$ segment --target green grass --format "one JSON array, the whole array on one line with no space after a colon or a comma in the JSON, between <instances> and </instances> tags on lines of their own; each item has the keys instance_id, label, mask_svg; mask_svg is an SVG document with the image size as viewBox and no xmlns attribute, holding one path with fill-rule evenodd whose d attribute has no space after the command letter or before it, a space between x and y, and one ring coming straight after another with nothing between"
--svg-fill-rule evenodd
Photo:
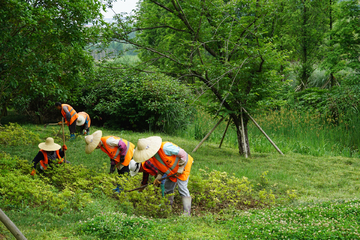
<instances>
[{"instance_id":1,"label":"green grass","mask_svg":"<svg viewBox=\"0 0 360 240\"><path fill-rule=\"evenodd\" d=\"M108 239L266 239L278 239L285 236L295 239L302 239L306 237L313 239L325 239L358 238L358 207L360 196L359 167L360 159L356 157L332 156L314 156L286 151L284 156L278 154L266 140L262 143L270 145L269 150L257 151L253 150L250 159L239 156L236 143L232 142L230 133L220 150L218 145L224 131L220 129L194 153L191 152L197 145L202 137L197 138L156 134L165 140L173 142L183 148L195 158L192 170L193 175L199 174L200 169L224 171L239 177L246 176L253 184L261 182L260 175L267 171L267 182L262 186L272 190L278 197L285 197L287 191L295 190L297 197L291 204L281 205L271 209L261 209L246 211L229 209L216 213L193 211L194 215L190 218L186 218L176 215L166 219L146 219L148 227L142 230L142 235L131 234L124 232L119 233L119 238L112 237ZM101 220L103 215L118 214L120 207L115 199L110 199L99 195L94 202L81 211L75 211L60 216L24 206L6 211L8 215L28 239L107 239L100 236L103 226L115 231L117 225L126 227L129 221L133 224L143 221L141 217L132 217L127 215L123 218L114 218L117 223L105 224ZM68 148L67 159L73 165L82 165L100 172L108 172L110 164L109 157L100 150L96 150L91 154L85 154L85 142L83 136L78 136L75 141L68 141L69 131L65 128L67 139L66 144ZM17 146L1 146L1 151L16 155L31 162L39 150L37 144ZM60 126L48 126L27 124L21 126L38 134L43 141L48 137L54 137L56 143L63 145L61 134L56 136ZM90 132L101 129L104 135L115 135L126 139L136 144L138 139L154 135L151 133L140 133L128 131L117 131L93 127ZM97 226L85 233L81 227L84 221L91 221ZM4 226L0 225L0 236L5 235L10 239L14 239ZM210 120L208 126L202 126L204 134L213 127ZM353 235L343 235L351 230ZM199 194L189 189L192 195ZM302 141L303 147L308 145ZM252 149L257 149L252 144Z\"/></svg>"}]
</instances>

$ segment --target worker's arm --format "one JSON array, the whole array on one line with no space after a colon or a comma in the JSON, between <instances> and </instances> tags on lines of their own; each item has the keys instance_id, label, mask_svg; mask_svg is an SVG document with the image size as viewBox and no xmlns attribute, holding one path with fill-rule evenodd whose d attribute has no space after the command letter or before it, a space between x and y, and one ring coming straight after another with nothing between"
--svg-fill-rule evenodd
<instances>
[{"instance_id":1,"label":"worker's arm","mask_svg":"<svg viewBox=\"0 0 360 240\"><path fill-rule=\"evenodd\" d=\"M36 166L40 161L44 159L44 157L42 153L42 152L39 151L37 155L35 157L32 162L34 163L33 168L31 174L32 175L34 176L36 173Z\"/></svg>"},{"instance_id":2,"label":"worker's arm","mask_svg":"<svg viewBox=\"0 0 360 240\"><path fill-rule=\"evenodd\" d=\"M71 116L70 112L68 110L67 106L63 106L63 111L64 111L66 115L66 119L64 119L68 122L70 122Z\"/></svg>"},{"instance_id":3,"label":"worker's arm","mask_svg":"<svg viewBox=\"0 0 360 240\"><path fill-rule=\"evenodd\" d=\"M175 146L171 143L167 142L169 143L165 143L163 148L165 153L165 154L169 156L174 155L180 159L179 163L177 164L179 165L178 174L181 174L184 170L185 165L187 161L188 155L183 149L177 146Z\"/></svg>"}]
</instances>

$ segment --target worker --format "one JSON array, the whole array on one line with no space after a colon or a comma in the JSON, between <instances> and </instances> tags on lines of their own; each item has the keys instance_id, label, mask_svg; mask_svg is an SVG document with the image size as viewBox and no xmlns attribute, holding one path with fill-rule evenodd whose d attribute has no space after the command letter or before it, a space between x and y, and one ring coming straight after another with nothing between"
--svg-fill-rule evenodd
<instances>
[{"instance_id":1,"label":"worker","mask_svg":"<svg viewBox=\"0 0 360 240\"><path fill-rule=\"evenodd\" d=\"M62 164L64 160L63 158L67 149L67 145L63 145L61 150L61 146L58 144L54 143L54 139L50 137L49 137L45 140L46 141L41 143L37 146L41 149L40 150L33 160L32 162L34 163L33 168L31 174L33 177L36 173L36 167L39 162L40 162L40 170L44 171L45 170L50 166L54 164L54 163L61 164Z\"/></svg>"},{"instance_id":2,"label":"worker","mask_svg":"<svg viewBox=\"0 0 360 240\"><path fill-rule=\"evenodd\" d=\"M81 130L82 134L87 135L89 134L91 122L90 116L85 112L80 112L79 111L78 116L76 123L77 126L81 127Z\"/></svg>"},{"instance_id":3,"label":"worker","mask_svg":"<svg viewBox=\"0 0 360 240\"><path fill-rule=\"evenodd\" d=\"M148 184L148 182L149 174L156 177L157 176L159 172L157 168L148 160L144 162L140 163L135 162L133 159L132 159L129 164L130 175L133 176L137 175L140 172L144 173L143 174L143 178L141 184L143 186L147 184ZM165 179L163 179L167 176L165 175L162 176L163 180L161 182L160 186L162 195L164 198L165 189L164 185L165 183ZM139 190L140 192L145 188L143 188Z\"/></svg>"},{"instance_id":4,"label":"worker","mask_svg":"<svg viewBox=\"0 0 360 240\"><path fill-rule=\"evenodd\" d=\"M135 146L134 144L124 139L114 136L106 136L102 137L102 132L103 131L99 130L90 135L85 136L85 140L86 144L85 151L88 155L95 150L93 149L100 149L110 157L110 173L113 173L117 167L118 174L121 175L129 172L129 168L128 166L131 159L132 159Z\"/></svg>"},{"instance_id":5,"label":"worker","mask_svg":"<svg viewBox=\"0 0 360 240\"><path fill-rule=\"evenodd\" d=\"M61 102L57 102L56 101L55 106L58 110L61 110L61 113L65 120L65 122L69 128L70 134L70 140L71 140L75 139L76 125L76 123L78 116L77 112L75 111L73 107L67 104L62 104ZM61 124L61 122L58 123Z\"/></svg>"},{"instance_id":6,"label":"worker","mask_svg":"<svg viewBox=\"0 0 360 240\"><path fill-rule=\"evenodd\" d=\"M194 159L181 148L170 142L162 142L161 137L153 136L154 137L143 138L138 140L133 156L134 161L138 163L144 162L148 160L159 170L153 184L157 186L161 183L160 180L165 173L168 177L165 181L164 188L165 186L165 195L174 193L175 186L178 185L179 194L181 195L182 199L184 214L190 216L191 210L191 198L190 193L187 187L192 164ZM173 205L174 195L168 197L171 206Z\"/></svg>"}]
</instances>

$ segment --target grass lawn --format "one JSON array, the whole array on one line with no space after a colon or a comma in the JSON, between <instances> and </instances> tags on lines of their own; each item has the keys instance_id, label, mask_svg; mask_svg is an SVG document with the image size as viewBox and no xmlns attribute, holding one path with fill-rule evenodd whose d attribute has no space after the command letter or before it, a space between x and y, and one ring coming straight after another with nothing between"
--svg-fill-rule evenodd
<instances>
[{"instance_id":1,"label":"grass lawn","mask_svg":"<svg viewBox=\"0 0 360 240\"><path fill-rule=\"evenodd\" d=\"M28 239L246 239L276 239L288 237L294 239L340 239L343 234L348 239L357 239L358 198L360 200L359 181L359 158L332 157L317 157L292 153L288 153L282 156L274 149L273 153L259 153L253 152L250 158L239 157L238 150L224 145L219 149L218 144L206 141L195 153L191 153L199 141L158 134L165 141L170 141L185 149L194 159L192 174L200 174L200 169L222 171L240 178L244 176L255 184L262 181L262 177L266 176L266 187L274 192L278 196L285 196L289 190L297 195L297 199L285 205L281 202L272 209L261 209L245 211L230 209L218 213L202 212L196 212L191 219L177 215L164 219L157 219L134 217L116 212L117 204L115 200L100 196L91 204L81 211L77 211L59 216L25 206L5 211ZM109 157L100 150L96 150L90 155L85 154L85 142L83 136L78 136L75 141L66 141L67 148L66 158L73 165L82 165L100 172L108 172L110 165ZM39 150L36 144L17 146L1 146L1 150L12 155L16 155L31 162ZM60 126L26 125L21 125L25 128L39 134L42 141L51 136L55 138L55 142L62 145L62 134L56 136ZM109 135L119 136L136 144L138 139L151 136L151 133L138 133L126 131L114 131L106 129L101 129L104 136ZM0 238L5 235L9 239L13 239L5 227L0 225ZM314 235L314 232L324 231L328 233L331 229L335 230L333 235L319 233ZM114 224L124 226L123 230L116 230ZM356 235L345 235L348 230ZM192 195L199 194L189 189ZM65 132L68 138L69 132L66 127ZM298 213L292 215L291 209ZM98 130L92 127L91 132Z\"/></svg>"}]
</instances>

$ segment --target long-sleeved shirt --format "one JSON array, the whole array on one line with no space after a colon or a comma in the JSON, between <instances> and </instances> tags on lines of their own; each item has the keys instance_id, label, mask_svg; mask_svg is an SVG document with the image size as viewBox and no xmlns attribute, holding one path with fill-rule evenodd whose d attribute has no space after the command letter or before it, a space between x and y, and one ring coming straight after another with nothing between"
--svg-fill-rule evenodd
<instances>
[{"instance_id":1,"label":"long-sleeved shirt","mask_svg":"<svg viewBox=\"0 0 360 240\"><path fill-rule=\"evenodd\" d=\"M114 137L109 137L106 141L106 143L108 146L115 147L119 148L120 152L120 156L125 156L127 149L127 147L125 143L119 139L115 139ZM111 159L111 165L115 165L116 163L115 161ZM102 145L104 145L102 141L100 141Z\"/></svg>"},{"instance_id":2,"label":"long-sleeved shirt","mask_svg":"<svg viewBox=\"0 0 360 240\"><path fill-rule=\"evenodd\" d=\"M46 151L48 158L48 163L49 165L53 163L54 162L52 161L57 159L57 155L55 151ZM34 163L33 168L36 168L36 165L42 160L44 160L44 156L42 152L40 150L37 155L35 157L32 162ZM64 158L64 152L61 148L59 151L60 157Z\"/></svg>"}]
</instances>

